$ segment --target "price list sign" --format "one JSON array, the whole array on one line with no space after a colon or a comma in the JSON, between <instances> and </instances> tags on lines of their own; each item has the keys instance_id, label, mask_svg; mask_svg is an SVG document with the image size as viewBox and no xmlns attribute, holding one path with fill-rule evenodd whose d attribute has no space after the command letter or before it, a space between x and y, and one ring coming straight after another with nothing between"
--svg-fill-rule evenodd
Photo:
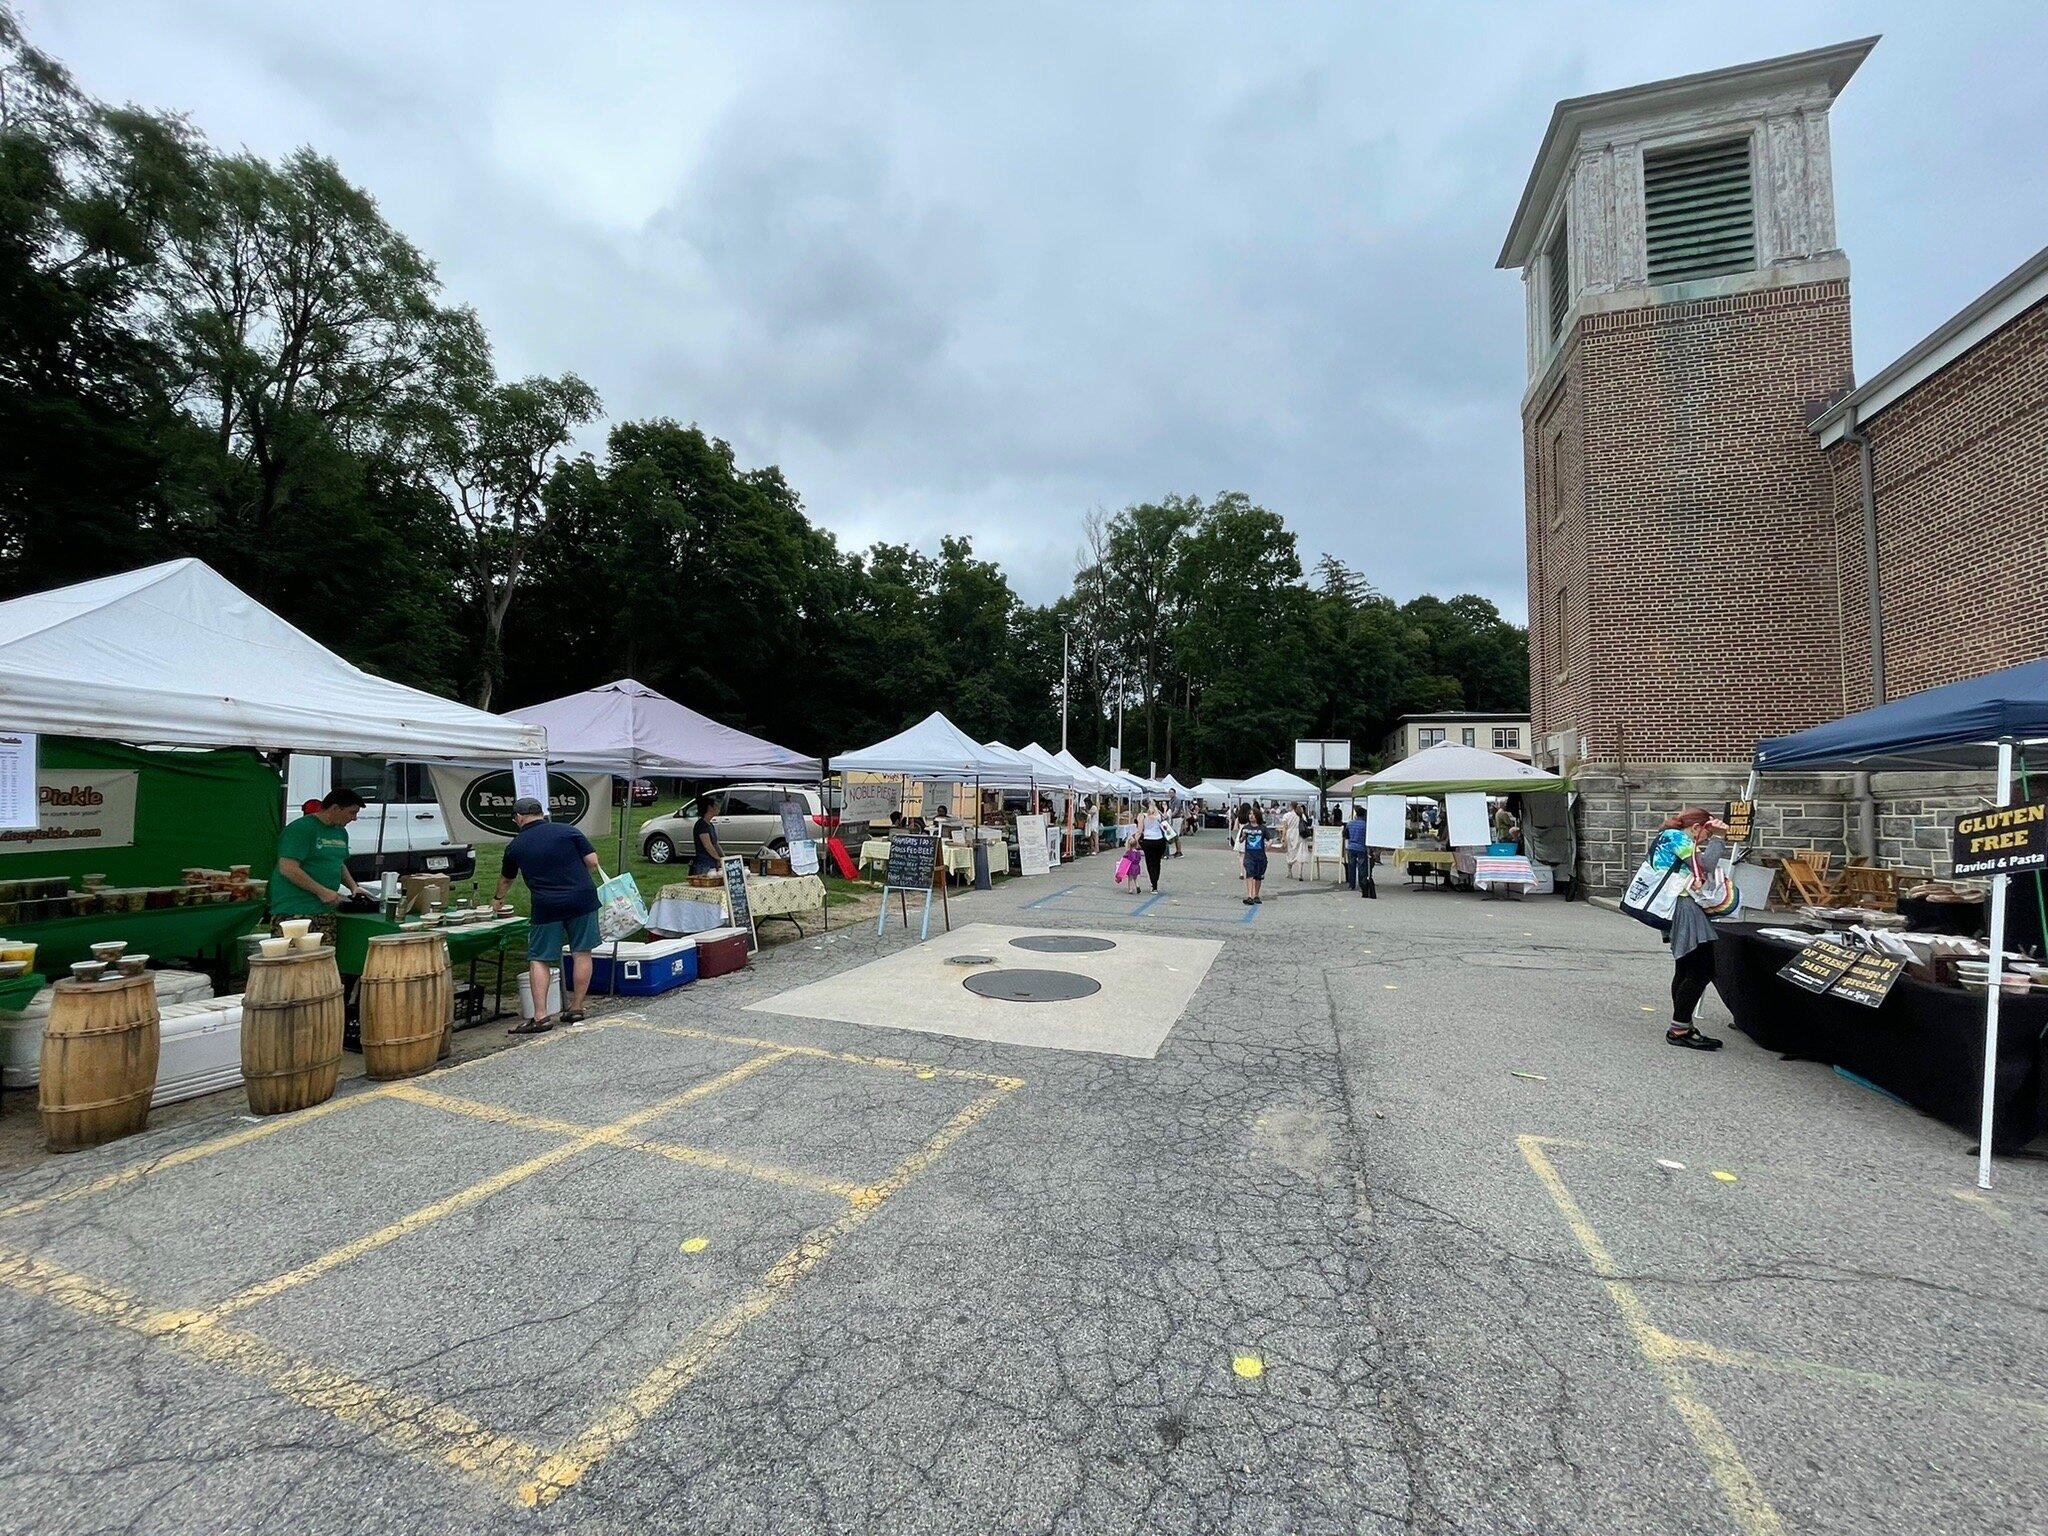
<instances>
[{"instance_id":1,"label":"price list sign","mask_svg":"<svg viewBox=\"0 0 2048 1536\"><path fill-rule=\"evenodd\" d=\"M885 888L904 890L929 889L933 886L938 857L939 839L936 835L913 834L899 834L891 837L889 857L885 877Z\"/></svg>"},{"instance_id":2,"label":"price list sign","mask_svg":"<svg viewBox=\"0 0 2048 1536\"><path fill-rule=\"evenodd\" d=\"M1859 951L1848 942L1830 935L1810 943L1779 971L1778 975L1792 984L1816 995L1826 993L1844 976L1859 957Z\"/></svg>"}]
</instances>

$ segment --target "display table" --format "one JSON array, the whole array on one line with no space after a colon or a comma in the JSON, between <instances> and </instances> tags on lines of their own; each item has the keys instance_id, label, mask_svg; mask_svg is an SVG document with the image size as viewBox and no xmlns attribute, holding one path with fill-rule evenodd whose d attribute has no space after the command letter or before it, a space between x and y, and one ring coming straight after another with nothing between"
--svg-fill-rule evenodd
<instances>
[{"instance_id":1,"label":"display table","mask_svg":"<svg viewBox=\"0 0 2048 1536\"><path fill-rule=\"evenodd\" d=\"M345 976L360 975L365 963L369 938L405 932L432 931L440 933L447 941L451 965L469 963L515 946L523 952L529 932L529 920L510 914L491 922L450 926L444 924L430 930L414 922L398 922L376 914L338 914L334 944L337 968Z\"/></svg>"},{"instance_id":2,"label":"display table","mask_svg":"<svg viewBox=\"0 0 2048 1536\"><path fill-rule=\"evenodd\" d=\"M858 867L864 869L870 866L886 867L889 853L889 840L885 837L868 839L861 844L856 862Z\"/></svg>"},{"instance_id":3,"label":"display table","mask_svg":"<svg viewBox=\"0 0 2048 1536\"><path fill-rule=\"evenodd\" d=\"M36 967L45 975L64 975L73 962L91 958L90 945L101 941L124 940L130 953L145 953L157 960L223 958L236 939L258 925L265 916L264 902L253 900L150 909L11 924L6 937L37 945Z\"/></svg>"},{"instance_id":4,"label":"display table","mask_svg":"<svg viewBox=\"0 0 2048 1536\"><path fill-rule=\"evenodd\" d=\"M726 887L696 887L684 884L662 886L649 911L649 931L666 936L684 936L726 926L730 920ZM747 875L748 905L756 921L778 917L788 920L801 937L803 930L797 914L824 910L827 890L821 877L814 875L788 876Z\"/></svg>"},{"instance_id":5,"label":"display table","mask_svg":"<svg viewBox=\"0 0 2048 1536\"><path fill-rule=\"evenodd\" d=\"M1517 893L1536 884L1537 880L1530 860L1524 856L1491 855L1481 854L1473 857L1471 877L1474 886L1486 892L1497 886Z\"/></svg>"},{"instance_id":6,"label":"display table","mask_svg":"<svg viewBox=\"0 0 2048 1536\"><path fill-rule=\"evenodd\" d=\"M1448 887L1455 865L1455 855L1448 849L1424 849L1404 847L1396 856L1396 862L1413 883L1426 885L1431 878L1439 879Z\"/></svg>"},{"instance_id":7,"label":"display table","mask_svg":"<svg viewBox=\"0 0 2048 1536\"><path fill-rule=\"evenodd\" d=\"M943 859L948 877L959 875L964 882L971 882L974 873L973 844L942 844Z\"/></svg>"},{"instance_id":8,"label":"display table","mask_svg":"<svg viewBox=\"0 0 2048 1536\"><path fill-rule=\"evenodd\" d=\"M1961 1130L1975 1132L1979 1125L1985 1015L1984 995L1901 976L1880 1008L1872 1009L1805 992L1776 974L1802 946L1758 934L1759 923L1717 923L1716 983L1739 1029L1769 1050L1842 1067ZM1993 1149L2011 1153L2048 1129L2048 1061L2042 1034L2048 1027L2048 994L2001 998Z\"/></svg>"}]
</instances>

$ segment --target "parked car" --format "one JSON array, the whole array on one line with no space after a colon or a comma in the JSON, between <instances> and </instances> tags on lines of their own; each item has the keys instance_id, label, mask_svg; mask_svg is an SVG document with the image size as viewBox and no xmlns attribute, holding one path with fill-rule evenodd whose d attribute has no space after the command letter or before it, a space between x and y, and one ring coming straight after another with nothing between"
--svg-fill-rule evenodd
<instances>
[{"instance_id":1,"label":"parked car","mask_svg":"<svg viewBox=\"0 0 2048 1536\"><path fill-rule=\"evenodd\" d=\"M365 808L349 827L349 871L366 882L382 872L445 874L458 881L472 878L476 867L475 849L450 837L427 767L420 764L388 763L378 759L291 754L286 768L285 821L293 819L306 801L322 798L335 786L353 789L365 800Z\"/></svg>"},{"instance_id":2,"label":"parked car","mask_svg":"<svg viewBox=\"0 0 2048 1536\"><path fill-rule=\"evenodd\" d=\"M689 800L675 812L649 819L640 830L641 855L656 865L690 861L692 827L704 800L716 801L722 808L715 822L721 848L728 854L750 855L765 849L779 856L787 852L787 840L780 812L784 800L793 796L804 804L807 836L815 841L829 837L839 818L827 809L818 788L753 782L728 786Z\"/></svg>"},{"instance_id":3,"label":"parked car","mask_svg":"<svg viewBox=\"0 0 2048 1536\"><path fill-rule=\"evenodd\" d=\"M612 783L612 799L614 805L628 803L636 807L651 805L658 801L659 795L656 786L648 779L635 779L629 784L622 777L614 776Z\"/></svg>"}]
</instances>

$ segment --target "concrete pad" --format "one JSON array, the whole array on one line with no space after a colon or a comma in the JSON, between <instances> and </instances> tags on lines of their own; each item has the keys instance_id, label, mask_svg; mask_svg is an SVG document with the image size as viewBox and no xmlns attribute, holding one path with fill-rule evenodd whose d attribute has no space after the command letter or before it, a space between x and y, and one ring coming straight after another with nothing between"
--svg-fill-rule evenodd
<instances>
[{"instance_id":1,"label":"concrete pad","mask_svg":"<svg viewBox=\"0 0 2048 1536\"><path fill-rule=\"evenodd\" d=\"M1101 931L1116 947L1088 954L1049 955L1011 948L1008 940L1049 930L974 923L856 968L751 1004L749 1010L823 1019L1024 1046L1153 1059L1223 947L1218 941ZM1085 998L1046 1003L1023 1003L975 995L963 985L964 974L984 975L996 968L1069 971L1100 983L1101 990ZM970 953L994 955L997 965L970 971L946 963L950 956Z\"/></svg>"}]
</instances>

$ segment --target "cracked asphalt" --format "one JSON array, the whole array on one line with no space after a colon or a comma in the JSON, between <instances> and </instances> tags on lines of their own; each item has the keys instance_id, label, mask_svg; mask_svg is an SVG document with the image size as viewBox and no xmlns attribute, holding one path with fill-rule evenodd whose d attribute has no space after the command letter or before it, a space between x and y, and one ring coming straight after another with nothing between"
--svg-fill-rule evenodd
<instances>
[{"instance_id":1,"label":"cracked asphalt","mask_svg":"<svg viewBox=\"0 0 2048 1536\"><path fill-rule=\"evenodd\" d=\"M1556 1533L2037 1532L2048 1528L2048 1162L2003 1160L1988 1198L1974 1191L1970 1139L1810 1064L1782 1062L1736 1035L1712 1057L1661 1044L1669 963L1650 932L1592 906L1410 891L1383 874L1379 902L1276 878L1249 923L1214 833L1165 867L1166 900L1147 905L1112 890L1107 856L952 903L960 922L1218 939L1224 946L1154 1060L1084 1054L748 1011L746 1005L901 950L915 934L837 931L773 949L745 973L610 1011L597 1025L388 1089L351 1083L326 1111L254 1123L235 1099L92 1153L15 1161L0 1177L0 1530L45 1533L788 1532Z\"/></svg>"}]
</instances>

